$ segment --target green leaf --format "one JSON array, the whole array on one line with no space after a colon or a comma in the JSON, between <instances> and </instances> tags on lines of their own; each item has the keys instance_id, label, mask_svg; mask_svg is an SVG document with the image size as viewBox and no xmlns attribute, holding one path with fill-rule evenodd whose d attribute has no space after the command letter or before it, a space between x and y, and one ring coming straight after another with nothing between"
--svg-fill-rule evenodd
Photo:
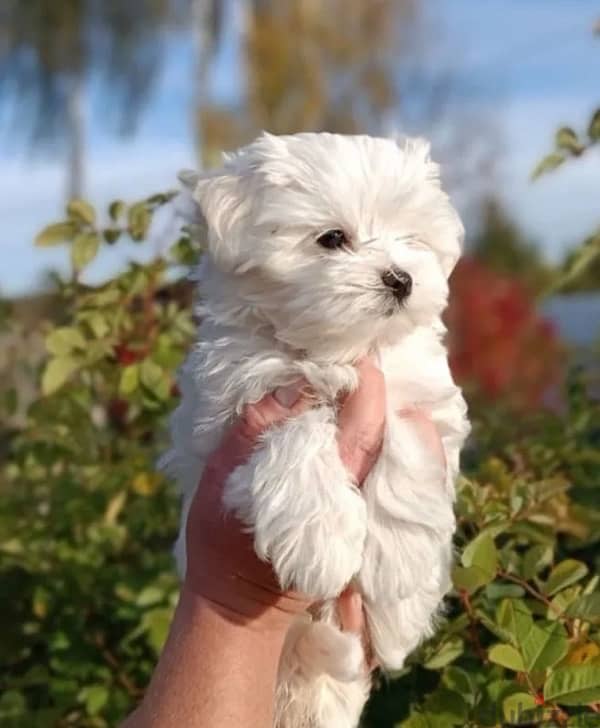
<instances>
[{"instance_id":1,"label":"green leaf","mask_svg":"<svg viewBox=\"0 0 600 728\"><path fill-rule=\"evenodd\" d=\"M546 595L550 596L575 583L587 575L588 569L585 563L572 559L568 559L559 563L551 572L545 585L543 590Z\"/></svg>"},{"instance_id":2,"label":"green leaf","mask_svg":"<svg viewBox=\"0 0 600 728\"><path fill-rule=\"evenodd\" d=\"M114 222L118 221L119 219L124 213L126 209L126 204L120 200L116 200L111 202L108 209L110 218Z\"/></svg>"},{"instance_id":3,"label":"green leaf","mask_svg":"<svg viewBox=\"0 0 600 728\"><path fill-rule=\"evenodd\" d=\"M157 385L162 379L164 375L162 368L150 359L145 359L141 365L141 381L143 385L150 389Z\"/></svg>"},{"instance_id":4,"label":"green leaf","mask_svg":"<svg viewBox=\"0 0 600 728\"><path fill-rule=\"evenodd\" d=\"M24 696L20 691L12 690L6 690L0 697L0 719L6 721L5 725L10 726L24 725L21 723L12 722L18 719L22 719L27 710L27 705Z\"/></svg>"},{"instance_id":5,"label":"green leaf","mask_svg":"<svg viewBox=\"0 0 600 728\"><path fill-rule=\"evenodd\" d=\"M35 245L39 247L48 247L64 243L73 239L77 231L77 226L70 222L63 222L52 224L44 228L35 238Z\"/></svg>"},{"instance_id":6,"label":"green leaf","mask_svg":"<svg viewBox=\"0 0 600 728\"><path fill-rule=\"evenodd\" d=\"M503 712L505 720L512 724L519 724L525 716L523 714L536 707L535 698L529 693L514 693L507 697L503 702Z\"/></svg>"},{"instance_id":7,"label":"green leaf","mask_svg":"<svg viewBox=\"0 0 600 728\"><path fill-rule=\"evenodd\" d=\"M447 688L462 695L466 698L474 694L476 690L476 686L472 677L467 671L450 664L444 671L442 679Z\"/></svg>"},{"instance_id":8,"label":"green leaf","mask_svg":"<svg viewBox=\"0 0 600 728\"><path fill-rule=\"evenodd\" d=\"M133 240L138 241L143 240L147 233L152 217L150 212L147 207L145 202L141 202L132 206L128 212L128 226L129 232Z\"/></svg>"},{"instance_id":9,"label":"green leaf","mask_svg":"<svg viewBox=\"0 0 600 728\"><path fill-rule=\"evenodd\" d=\"M510 599L505 599L500 605L497 611L497 621L500 627L509 634L513 646L519 647L533 626L533 620L529 612L522 601L517 601Z\"/></svg>"},{"instance_id":10,"label":"green leaf","mask_svg":"<svg viewBox=\"0 0 600 728\"><path fill-rule=\"evenodd\" d=\"M77 360L67 356L62 356L51 359L47 364L43 373L41 386L43 395L49 395L58 390L79 367L80 363Z\"/></svg>"},{"instance_id":11,"label":"green leaf","mask_svg":"<svg viewBox=\"0 0 600 728\"><path fill-rule=\"evenodd\" d=\"M107 228L103 230L103 236L105 241L110 245L114 244L118 239L121 235L121 230L117 228Z\"/></svg>"},{"instance_id":12,"label":"green leaf","mask_svg":"<svg viewBox=\"0 0 600 728\"><path fill-rule=\"evenodd\" d=\"M523 557L521 569L522 576L527 580L531 579L552 563L554 551L551 546L541 544L537 544L529 548Z\"/></svg>"},{"instance_id":13,"label":"green leaf","mask_svg":"<svg viewBox=\"0 0 600 728\"><path fill-rule=\"evenodd\" d=\"M537 179L544 174L555 169L565 162L566 158L562 153L555 152L548 155L536 166L531 176L533 180Z\"/></svg>"},{"instance_id":14,"label":"green leaf","mask_svg":"<svg viewBox=\"0 0 600 728\"><path fill-rule=\"evenodd\" d=\"M170 379L168 374L158 365L150 359L146 358L140 365L140 380L143 386L158 399L163 401L169 398L170 391Z\"/></svg>"},{"instance_id":15,"label":"green leaf","mask_svg":"<svg viewBox=\"0 0 600 728\"><path fill-rule=\"evenodd\" d=\"M163 205L170 201L179 194L177 191L169 191L167 192L154 194L147 198L146 202L149 204L158 206Z\"/></svg>"},{"instance_id":16,"label":"green leaf","mask_svg":"<svg viewBox=\"0 0 600 728\"><path fill-rule=\"evenodd\" d=\"M568 607L580 596L581 590L581 586L577 585L565 589L556 594L551 600L546 613L546 618L552 621L556 621L560 615L564 614Z\"/></svg>"},{"instance_id":17,"label":"green leaf","mask_svg":"<svg viewBox=\"0 0 600 728\"><path fill-rule=\"evenodd\" d=\"M498 611L498 623L509 633L512 645L522 658L522 669L528 672L543 671L559 662L567 654L568 644L566 632L560 622L535 622L520 602L512 600L505 600Z\"/></svg>"},{"instance_id":18,"label":"green leaf","mask_svg":"<svg viewBox=\"0 0 600 728\"><path fill-rule=\"evenodd\" d=\"M188 237L181 237L169 250L169 254L178 264L189 266L195 264L198 260L200 253L199 247Z\"/></svg>"},{"instance_id":19,"label":"green leaf","mask_svg":"<svg viewBox=\"0 0 600 728\"><path fill-rule=\"evenodd\" d=\"M80 271L96 257L99 247L100 242L98 234L94 233L84 233L77 235L73 242L71 249L71 259L73 266L76 271Z\"/></svg>"},{"instance_id":20,"label":"green leaf","mask_svg":"<svg viewBox=\"0 0 600 728\"><path fill-rule=\"evenodd\" d=\"M452 580L456 589L460 590L464 590L470 593L474 593L478 589L490 582L493 577L491 577L483 572L477 567L464 568L456 566L452 571Z\"/></svg>"},{"instance_id":21,"label":"green leaf","mask_svg":"<svg viewBox=\"0 0 600 728\"><path fill-rule=\"evenodd\" d=\"M453 661L464 652L464 645L463 640L457 637L453 637L443 643L437 652L424 663L425 667L431 670L437 670L444 667Z\"/></svg>"},{"instance_id":22,"label":"green leaf","mask_svg":"<svg viewBox=\"0 0 600 728\"><path fill-rule=\"evenodd\" d=\"M555 282L552 290L559 291L568 284L576 280L586 272L596 261L600 259L600 234L596 234L588 239L584 244L580 246L570 258L566 270Z\"/></svg>"},{"instance_id":23,"label":"green leaf","mask_svg":"<svg viewBox=\"0 0 600 728\"><path fill-rule=\"evenodd\" d=\"M511 641L512 637L511 633L510 633L493 620L481 609L475 609L475 614L478 620L495 636L504 642Z\"/></svg>"},{"instance_id":24,"label":"green leaf","mask_svg":"<svg viewBox=\"0 0 600 728\"><path fill-rule=\"evenodd\" d=\"M159 654L165 642L172 616L172 610L165 608L156 608L144 614L142 623L147 634L147 641L157 655Z\"/></svg>"},{"instance_id":25,"label":"green leaf","mask_svg":"<svg viewBox=\"0 0 600 728\"><path fill-rule=\"evenodd\" d=\"M67 205L67 213L70 217L93 226L94 222L95 224L96 214L92 205L84 200L75 198L69 201Z\"/></svg>"},{"instance_id":26,"label":"green leaf","mask_svg":"<svg viewBox=\"0 0 600 728\"><path fill-rule=\"evenodd\" d=\"M517 672L523 672L525 669L523 658L518 650L511 645L505 644L499 644L493 646L488 653L489 660L495 664L497 664Z\"/></svg>"},{"instance_id":27,"label":"green leaf","mask_svg":"<svg viewBox=\"0 0 600 728\"><path fill-rule=\"evenodd\" d=\"M414 713L401 723L397 724L396 728L434 728L434 725L427 716L421 713Z\"/></svg>"},{"instance_id":28,"label":"green leaf","mask_svg":"<svg viewBox=\"0 0 600 728\"><path fill-rule=\"evenodd\" d=\"M457 589L465 589L471 593L493 580L496 574L498 563L498 553L491 535L487 532L483 532L467 545L462 554L461 559L464 568L460 567L455 567L452 574L453 581Z\"/></svg>"},{"instance_id":29,"label":"green leaf","mask_svg":"<svg viewBox=\"0 0 600 728\"><path fill-rule=\"evenodd\" d=\"M164 597L164 590L154 585L147 586L138 595L135 603L141 607L147 607L159 603Z\"/></svg>"},{"instance_id":30,"label":"green leaf","mask_svg":"<svg viewBox=\"0 0 600 728\"><path fill-rule=\"evenodd\" d=\"M562 127L556 132L555 139L555 144L558 150L559 149L567 151L574 155L580 155L584 150L584 148L578 139L576 132L571 127Z\"/></svg>"},{"instance_id":31,"label":"green leaf","mask_svg":"<svg viewBox=\"0 0 600 728\"><path fill-rule=\"evenodd\" d=\"M594 113L590 121L588 128L588 135L590 139L595 142L600 140L600 107Z\"/></svg>"},{"instance_id":32,"label":"green leaf","mask_svg":"<svg viewBox=\"0 0 600 728\"><path fill-rule=\"evenodd\" d=\"M103 685L94 685L83 688L80 694L80 699L85 705L88 715L92 716L96 715L100 712L107 702L109 697L109 690Z\"/></svg>"},{"instance_id":33,"label":"green leaf","mask_svg":"<svg viewBox=\"0 0 600 728\"><path fill-rule=\"evenodd\" d=\"M119 392L124 395L130 395L139 387L139 380L140 368L138 364L133 364L128 366L127 366L122 370L119 385Z\"/></svg>"},{"instance_id":34,"label":"green leaf","mask_svg":"<svg viewBox=\"0 0 600 728\"><path fill-rule=\"evenodd\" d=\"M468 706L462 695L456 692L440 687L427 698L424 706L426 713L435 718L435 724L436 728L451 728L456 725L463 725L468 715Z\"/></svg>"},{"instance_id":35,"label":"green leaf","mask_svg":"<svg viewBox=\"0 0 600 728\"><path fill-rule=\"evenodd\" d=\"M568 653L568 641L564 627L559 621L547 623L534 623L529 631L521 641L520 650L523 656L525 668L530 673L544 671L559 662Z\"/></svg>"},{"instance_id":36,"label":"green leaf","mask_svg":"<svg viewBox=\"0 0 600 728\"><path fill-rule=\"evenodd\" d=\"M584 705L588 703L600 701L600 666L581 665L558 668L550 675L544 686L544 698L548 701L554 701L564 705Z\"/></svg>"},{"instance_id":37,"label":"green leaf","mask_svg":"<svg viewBox=\"0 0 600 728\"><path fill-rule=\"evenodd\" d=\"M501 599L510 598L522 598L525 594L525 590L519 584L505 584L496 582L492 582L486 586L485 593L488 598L493 601L497 601Z\"/></svg>"},{"instance_id":38,"label":"green leaf","mask_svg":"<svg viewBox=\"0 0 600 728\"><path fill-rule=\"evenodd\" d=\"M494 576L496 572L498 564L498 553L492 537L488 533L483 532L467 545L463 552L460 560L465 568L476 567L486 574Z\"/></svg>"},{"instance_id":39,"label":"green leaf","mask_svg":"<svg viewBox=\"0 0 600 728\"><path fill-rule=\"evenodd\" d=\"M107 321L106 315L97 310L93 310L85 313L85 316L80 317L84 320L91 330L95 338L100 339L104 338L110 330L110 327Z\"/></svg>"},{"instance_id":40,"label":"green leaf","mask_svg":"<svg viewBox=\"0 0 600 728\"><path fill-rule=\"evenodd\" d=\"M74 327L60 327L53 330L47 337L45 341L46 347L48 352L56 356L65 356L71 354L72 351L76 349L84 350L86 347L86 342L80 331Z\"/></svg>"},{"instance_id":41,"label":"green leaf","mask_svg":"<svg viewBox=\"0 0 600 728\"><path fill-rule=\"evenodd\" d=\"M591 594L585 595L580 597L570 604L566 611L567 616L594 623L600 621L600 592L596 592Z\"/></svg>"}]
</instances>

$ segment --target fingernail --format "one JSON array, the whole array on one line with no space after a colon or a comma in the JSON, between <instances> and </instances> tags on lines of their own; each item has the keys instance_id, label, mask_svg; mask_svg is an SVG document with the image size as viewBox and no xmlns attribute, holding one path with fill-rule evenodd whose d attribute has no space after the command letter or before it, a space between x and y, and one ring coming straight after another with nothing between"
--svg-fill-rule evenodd
<instances>
[{"instance_id":1,"label":"fingernail","mask_svg":"<svg viewBox=\"0 0 600 728\"><path fill-rule=\"evenodd\" d=\"M274 391L273 396L279 404L288 409L298 402L302 393L302 382L297 382L286 386L281 387Z\"/></svg>"}]
</instances>

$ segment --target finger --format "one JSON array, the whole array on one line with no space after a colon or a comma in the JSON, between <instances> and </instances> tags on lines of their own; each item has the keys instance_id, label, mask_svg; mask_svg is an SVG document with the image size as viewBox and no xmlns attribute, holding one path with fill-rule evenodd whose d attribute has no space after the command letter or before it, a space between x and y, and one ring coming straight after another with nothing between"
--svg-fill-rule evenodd
<instances>
[{"instance_id":1,"label":"finger","mask_svg":"<svg viewBox=\"0 0 600 728\"><path fill-rule=\"evenodd\" d=\"M338 417L338 443L341 459L359 484L363 481L378 457L381 446L385 424L386 394L383 373L371 359L364 359L357 366L359 374L359 387L346 398Z\"/></svg>"},{"instance_id":2,"label":"finger","mask_svg":"<svg viewBox=\"0 0 600 728\"><path fill-rule=\"evenodd\" d=\"M359 592L355 591L354 587L349 587L338 597L337 604L338 615L342 630L360 636L365 657L365 666L368 673L377 667L377 661L372 652L372 648L368 636L368 631L365 620L362 598Z\"/></svg>"},{"instance_id":3,"label":"finger","mask_svg":"<svg viewBox=\"0 0 600 728\"><path fill-rule=\"evenodd\" d=\"M350 586L338 597L337 606L338 614L341 626L343 631L362 635L364 626L364 616L361 595Z\"/></svg>"},{"instance_id":4,"label":"finger","mask_svg":"<svg viewBox=\"0 0 600 728\"><path fill-rule=\"evenodd\" d=\"M311 404L311 398L306 388L305 380L299 380L286 387L280 388L273 393L267 395L256 403L246 405L241 416L225 436L216 452L211 459L214 465L220 463L224 458L227 463L229 472L247 459L253 451L256 440L260 435L271 427L307 410Z\"/></svg>"}]
</instances>

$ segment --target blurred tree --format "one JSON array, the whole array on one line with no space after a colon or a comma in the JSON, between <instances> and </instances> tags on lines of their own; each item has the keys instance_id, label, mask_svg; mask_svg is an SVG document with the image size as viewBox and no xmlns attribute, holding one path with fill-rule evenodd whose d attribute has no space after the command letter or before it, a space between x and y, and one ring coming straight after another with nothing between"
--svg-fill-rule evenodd
<instances>
[{"instance_id":1,"label":"blurred tree","mask_svg":"<svg viewBox=\"0 0 600 728\"><path fill-rule=\"evenodd\" d=\"M73 197L82 195L85 139L85 84L93 75L101 77L110 93L110 101L103 113L110 119L117 119L121 131L130 131L151 88L160 60L165 27L173 16L172 0L140 0L134 4L112 0L5 0L0 9L0 89L6 106L10 106L18 127L30 135L35 144L59 143L65 146L67 159L67 195Z\"/></svg>"},{"instance_id":2,"label":"blurred tree","mask_svg":"<svg viewBox=\"0 0 600 728\"><path fill-rule=\"evenodd\" d=\"M247 0L241 4L239 30L228 26L228 32L239 33L233 42L238 44L242 55L240 67L243 89L233 102L212 101L203 95L204 104L198 106L198 121L205 163L215 163L219 150L233 147L249 139L263 128L277 134L311 130L317 131L387 133L399 129L407 131L416 126L425 129L445 112L450 87L450 73L443 63L424 78L421 60L430 58L434 46L426 42L430 30L424 11L425 4L414 0L384 0L367 4L358 0L333 0L325 4L310 0Z\"/></svg>"},{"instance_id":3,"label":"blurred tree","mask_svg":"<svg viewBox=\"0 0 600 728\"><path fill-rule=\"evenodd\" d=\"M225 3L220 0L191 0L190 13L196 57L196 64L194 75L193 126L195 130L195 138L197 146L197 157L201 160L203 139L202 129L199 123L201 112L209 101L208 87L210 64L214 57L224 31L225 19Z\"/></svg>"},{"instance_id":4,"label":"blurred tree","mask_svg":"<svg viewBox=\"0 0 600 728\"><path fill-rule=\"evenodd\" d=\"M381 128L387 113L400 104L399 89L395 75L406 44L404 37L407 27L413 27L418 18L418 3L413 0L386 0L374 3L334 0L326 5L312 0L290 0L275 2L262 0L253 2L253 11L250 15L246 40L248 98L251 121L258 127L268 126L275 134L306 129L328 129L348 133Z\"/></svg>"},{"instance_id":5,"label":"blurred tree","mask_svg":"<svg viewBox=\"0 0 600 728\"><path fill-rule=\"evenodd\" d=\"M494 198L489 198L484 202L481 229L474 241L471 251L474 256L489 268L499 273L516 278L533 293L540 293L550 285L553 277L553 270L544 260L539 248L531 241L526 236L511 218L498 200Z\"/></svg>"}]
</instances>

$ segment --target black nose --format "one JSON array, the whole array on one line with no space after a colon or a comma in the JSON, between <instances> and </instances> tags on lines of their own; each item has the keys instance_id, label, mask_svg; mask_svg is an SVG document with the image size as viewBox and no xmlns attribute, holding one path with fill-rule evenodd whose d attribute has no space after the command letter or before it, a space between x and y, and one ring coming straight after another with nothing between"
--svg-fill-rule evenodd
<instances>
[{"instance_id":1,"label":"black nose","mask_svg":"<svg viewBox=\"0 0 600 728\"><path fill-rule=\"evenodd\" d=\"M382 274L381 278L384 284L392 290L397 299L404 299L410 295L412 288L412 278L408 273L394 266Z\"/></svg>"}]
</instances>

